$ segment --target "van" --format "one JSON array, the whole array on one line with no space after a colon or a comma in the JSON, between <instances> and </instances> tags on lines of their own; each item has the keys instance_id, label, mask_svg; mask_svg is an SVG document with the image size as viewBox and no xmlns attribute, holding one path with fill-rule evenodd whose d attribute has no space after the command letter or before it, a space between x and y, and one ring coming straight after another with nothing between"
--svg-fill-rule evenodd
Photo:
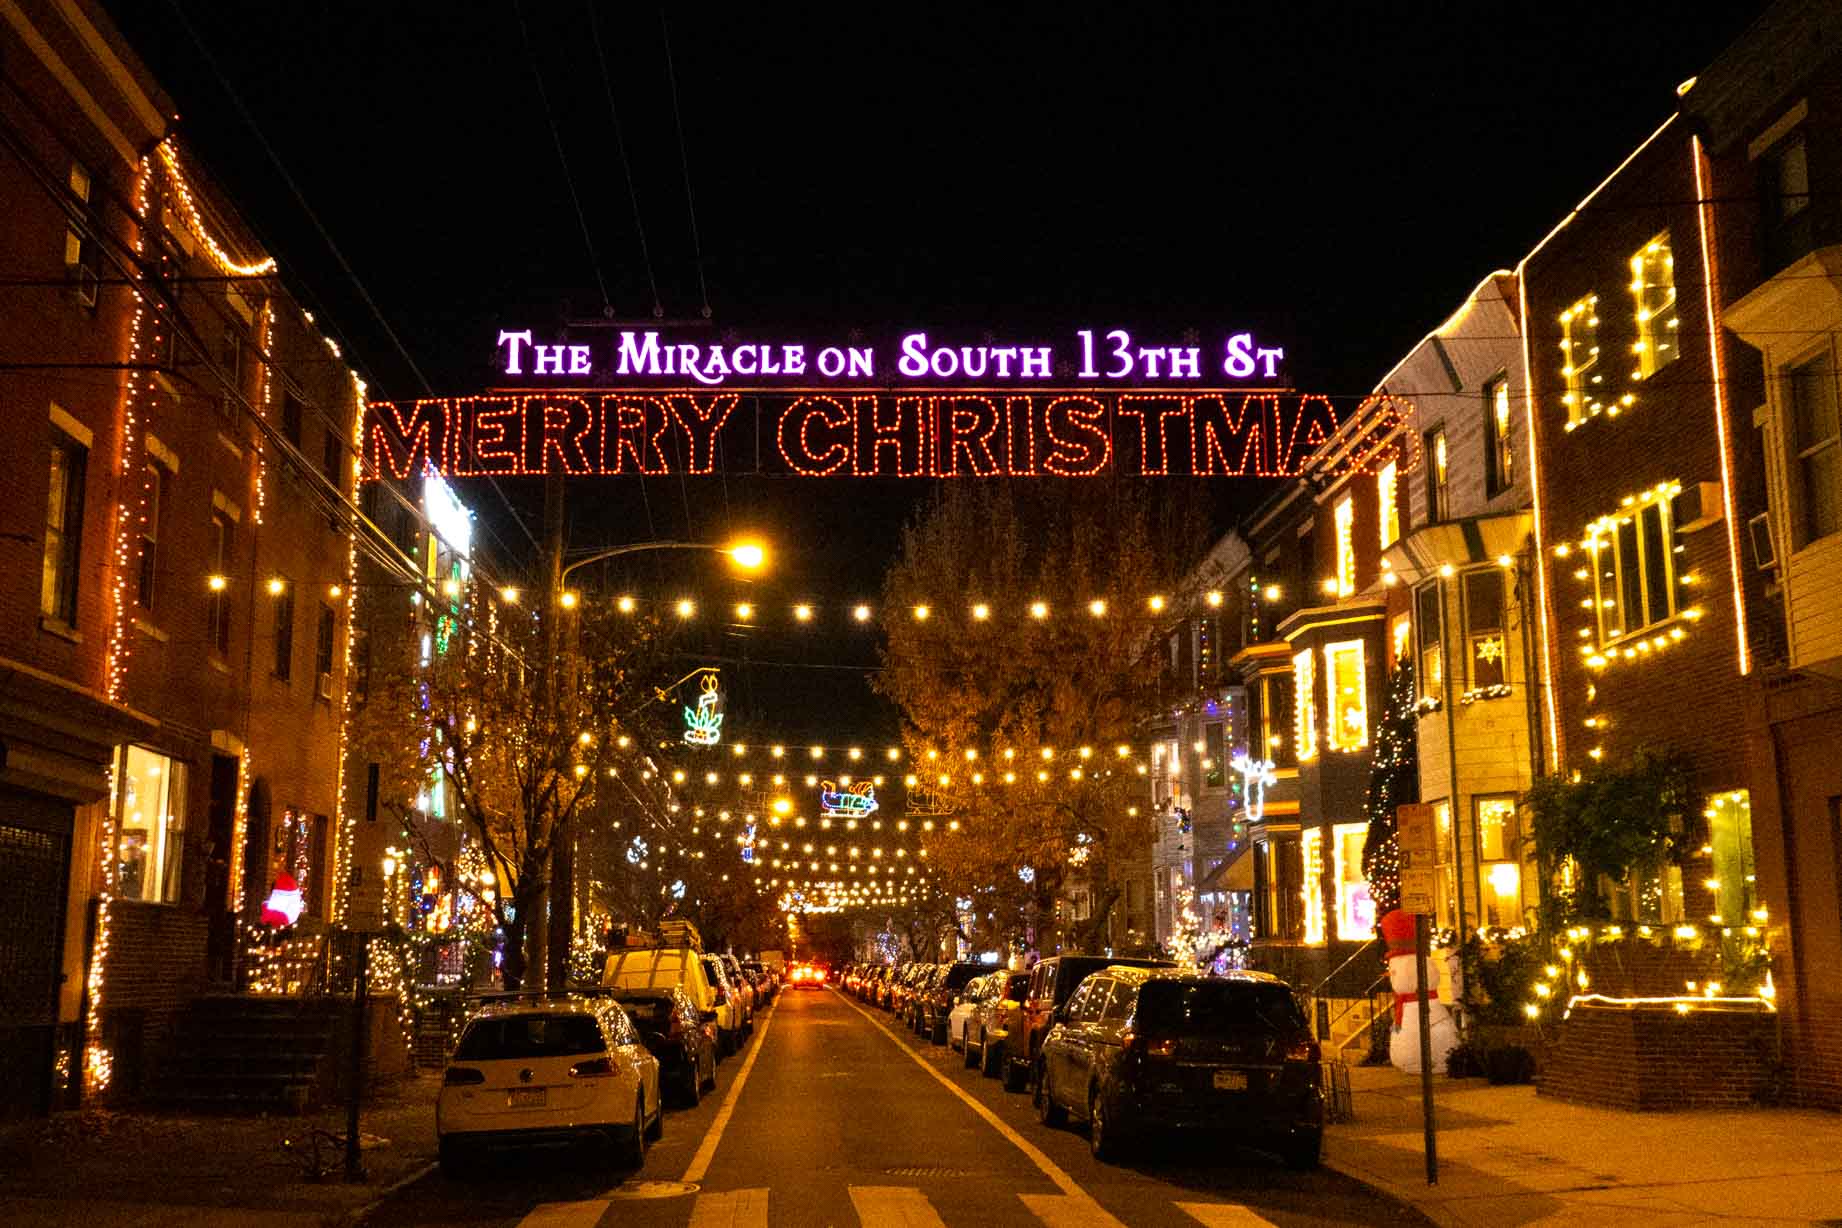
<instances>
[{"instance_id":1,"label":"van","mask_svg":"<svg viewBox=\"0 0 1842 1228\"><path fill-rule=\"evenodd\" d=\"M719 1023L719 1053L726 1056L739 1038L735 1029L719 1014L727 1006L726 997L712 981L707 967L698 953L687 947L620 948L609 955L601 980L603 987L636 989L665 988L678 984L685 989L703 1019Z\"/></svg>"}]
</instances>

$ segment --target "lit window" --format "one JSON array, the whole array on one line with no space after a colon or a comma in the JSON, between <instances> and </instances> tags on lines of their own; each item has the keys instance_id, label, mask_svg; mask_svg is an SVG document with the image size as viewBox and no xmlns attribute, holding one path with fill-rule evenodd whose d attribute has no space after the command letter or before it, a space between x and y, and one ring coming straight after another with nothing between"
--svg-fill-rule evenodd
<instances>
[{"instance_id":1,"label":"lit window","mask_svg":"<svg viewBox=\"0 0 1842 1228\"><path fill-rule=\"evenodd\" d=\"M1329 701L1327 707L1326 742L1332 750L1354 750L1367 744L1368 734L1363 641L1355 640L1326 645L1324 650Z\"/></svg>"},{"instance_id":2,"label":"lit window","mask_svg":"<svg viewBox=\"0 0 1842 1228\"><path fill-rule=\"evenodd\" d=\"M172 903L179 899L185 806L186 765L144 747L128 746L121 749L117 765L119 820L118 825L116 895L129 900Z\"/></svg>"},{"instance_id":3,"label":"lit window","mask_svg":"<svg viewBox=\"0 0 1842 1228\"><path fill-rule=\"evenodd\" d=\"M1300 891L1304 909L1304 943L1312 945L1323 944L1326 938L1326 919L1322 890L1323 852L1323 829L1314 827L1303 831L1301 837L1304 875Z\"/></svg>"},{"instance_id":4,"label":"lit window","mask_svg":"<svg viewBox=\"0 0 1842 1228\"><path fill-rule=\"evenodd\" d=\"M67 221L65 235L64 254L67 277L79 302L88 308L96 305L99 289L98 244L87 235L97 224L91 205L92 177L84 165L72 163L67 181L71 199L82 218L82 226L74 221Z\"/></svg>"},{"instance_id":5,"label":"lit window","mask_svg":"<svg viewBox=\"0 0 1842 1228\"><path fill-rule=\"evenodd\" d=\"M1422 699L1439 699L1444 682L1440 598L1439 585L1435 582L1423 586L1415 592L1415 619L1418 635L1418 658L1417 663L1418 689Z\"/></svg>"},{"instance_id":6,"label":"lit window","mask_svg":"<svg viewBox=\"0 0 1842 1228\"><path fill-rule=\"evenodd\" d=\"M1710 868L1716 913L1734 924L1749 924L1758 901L1749 791L1740 790L1718 794L1711 799L1706 814L1709 824Z\"/></svg>"},{"instance_id":7,"label":"lit window","mask_svg":"<svg viewBox=\"0 0 1842 1228\"><path fill-rule=\"evenodd\" d=\"M88 448L60 430L54 429L49 449L48 486L41 592L41 614L72 626L77 623L79 570Z\"/></svg>"},{"instance_id":8,"label":"lit window","mask_svg":"<svg viewBox=\"0 0 1842 1228\"><path fill-rule=\"evenodd\" d=\"M1839 444L1838 386L1832 353L1827 351L1786 371L1785 385L1802 510L1799 547L1842 530L1842 448Z\"/></svg>"},{"instance_id":9,"label":"lit window","mask_svg":"<svg viewBox=\"0 0 1842 1228\"><path fill-rule=\"evenodd\" d=\"M1377 477L1378 515L1380 534L1379 544L1384 550L1400 537L1400 517L1397 497L1398 483L1398 463L1390 459L1380 470Z\"/></svg>"},{"instance_id":10,"label":"lit window","mask_svg":"<svg viewBox=\"0 0 1842 1228\"><path fill-rule=\"evenodd\" d=\"M211 574L221 576L231 574L234 545L234 523L226 511L220 508L213 511L209 552ZM210 591L207 603L208 645L219 655L228 655L230 643L231 607L227 592L221 588Z\"/></svg>"},{"instance_id":11,"label":"lit window","mask_svg":"<svg viewBox=\"0 0 1842 1228\"><path fill-rule=\"evenodd\" d=\"M1599 359L1598 330L1599 320L1596 313L1596 295L1587 295L1561 314L1562 339L1560 343L1563 361L1561 370L1566 390L1562 399L1568 409L1568 430L1606 408L1597 395L1603 374L1597 370Z\"/></svg>"},{"instance_id":12,"label":"lit window","mask_svg":"<svg viewBox=\"0 0 1842 1228\"><path fill-rule=\"evenodd\" d=\"M1494 567L1465 573L1462 582L1469 682L1472 689L1498 686L1507 681L1507 642L1504 631L1504 610L1505 600L1503 568Z\"/></svg>"},{"instance_id":13,"label":"lit window","mask_svg":"<svg viewBox=\"0 0 1842 1228\"><path fill-rule=\"evenodd\" d=\"M1637 361L1632 377L1641 380L1654 374L1677 357L1677 316L1672 254L1669 235L1666 230L1630 258L1637 341L1632 345Z\"/></svg>"},{"instance_id":14,"label":"lit window","mask_svg":"<svg viewBox=\"0 0 1842 1228\"><path fill-rule=\"evenodd\" d=\"M1334 847L1334 868L1337 896L1337 935L1339 939L1360 941L1373 937L1376 920L1376 911L1362 867L1362 853L1368 830L1366 823L1337 824L1333 827Z\"/></svg>"},{"instance_id":15,"label":"lit window","mask_svg":"<svg viewBox=\"0 0 1842 1228\"><path fill-rule=\"evenodd\" d=\"M1412 617L1404 613L1395 618L1391 626L1391 641L1393 653L1393 661L1397 663L1409 656L1412 648Z\"/></svg>"},{"instance_id":16,"label":"lit window","mask_svg":"<svg viewBox=\"0 0 1842 1228\"><path fill-rule=\"evenodd\" d=\"M1294 737L1298 760L1302 762L1315 758L1317 749L1315 723L1315 674L1313 653L1308 649L1293 656L1294 697Z\"/></svg>"},{"instance_id":17,"label":"lit window","mask_svg":"<svg viewBox=\"0 0 1842 1228\"><path fill-rule=\"evenodd\" d=\"M1594 559L1594 592L1600 648L1674 617L1678 607L1675 576L1674 537L1671 510L1672 487L1667 486L1649 500L1631 505L1616 516L1603 518L1589 527L1588 545Z\"/></svg>"},{"instance_id":18,"label":"lit window","mask_svg":"<svg viewBox=\"0 0 1842 1228\"><path fill-rule=\"evenodd\" d=\"M1355 591L1356 562L1354 552L1354 517L1353 498L1345 496L1334 508L1336 560L1336 592L1339 597L1349 596Z\"/></svg>"},{"instance_id":19,"label":"lit window","mask_svg":"<svg viewBox=\"0 0 1842 1228\"><path fill-rule=\"evenodd\" d=\"M1523 925L1522 873L1514 798L1502 797L1479 797L1474 799L1481 876L1484 885L1481 922L1489 926L1505 928Z\"/></svg>"},{"instance_id":20,"label":"lit window","mask_svg":"<svg viewBox=\"0 0 1842 1228\"><path fill-rule=\"evenodd\" d=\"M1493 497L1509 488L1514 480L1514 461L1511 431L1511 404L1508 379L1504 374L1486 386L1485 395L1486 404L1485 431L1487 475L1487 493Z\"/></svg>"},{"instance_id":21,"label":"lit window","mask_svg":"<svg viewBox=\"0 0 1842 1228\"><path fill-rule=\"evenodd\" d=\"M1442 427L1427 432L1424 438L1425 454L1427 465L1427 512L1429 521L1437 523L1444 521L1448 515L1448 458L1445 434Z\"/></svg>"}]
</instances>

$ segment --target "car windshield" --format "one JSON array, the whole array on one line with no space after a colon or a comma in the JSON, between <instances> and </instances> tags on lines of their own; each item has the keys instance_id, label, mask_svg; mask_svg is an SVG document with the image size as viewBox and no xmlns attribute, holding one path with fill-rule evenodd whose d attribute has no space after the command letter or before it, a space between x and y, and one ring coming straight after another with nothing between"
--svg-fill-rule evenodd
<instances>
[{"instance_id":1,"label":"car windshield","mask_svg":"<svg viewBox=\"0 0 1842 1228\"><path fill-rule=\"evenodd\" d=\"M572 1056L605 1052L605 1045L597 1021L589 1015L569 1014L565 1015L517 1015L475 1020L467 1029L454 1053L455 1061L482 1061Z\"/></svg>"},{"instance_id":2,"label":"car windshield","mask_svg":"<svg viewBox=\"0 0 1842 1228\"><path fill-rule=\"evenodd\" d=\"M1262 1033L1290 1033L1303 1029L1304 1023L1290 991L1284 985L1230 981L1198 982L1150 982L1143 986L1137 1003L1136 1021L1146 1031L1195 1035Z\"/></svg>"}]
</instances>

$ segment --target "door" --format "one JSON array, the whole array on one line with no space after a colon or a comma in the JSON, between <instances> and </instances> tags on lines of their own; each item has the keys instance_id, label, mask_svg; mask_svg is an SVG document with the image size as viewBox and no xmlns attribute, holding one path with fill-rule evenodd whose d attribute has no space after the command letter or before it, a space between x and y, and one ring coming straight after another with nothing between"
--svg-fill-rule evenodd
<instances>
[{"instance_id":1,"label":"door","mask_svg":"<svg viewBox=\"0 0 1842 1228\"><path fill-rule=\"evenodd\" d=\"M207 971L212 982L227 984L232 980L237 902L231 899L230 868L235 830L235 814L239 765L236 757L213 754L210 770L208 812L208 850L205 867L205 906L208 923L207 942Z\"/></svg>"},{"instance_id":2,"label":"door","mask_svg":"<svg viewBox=\"0 0 1842 1228\"><path fill-rule=\"evenodd\" d=\"M1078 991L1082 997L1078 1011L1071 1006L1066 1047L1068 1070L1067 1079L1062 1085L1070 1104L1085 1110L1085 1093L1093 1071L1095 1051L1106 1010L1115 990L1113 979L1094 977Z\"/></svg>"},{"instance_id":3,"label":"door","mask_svg":"<svg viewBox=\"0 0 1842 1228\"><path fill-rule=\"evenodd\" d=\"M0 1118L45 1114L51 1106L57 1012L73 812L69 804L13 790L0 790L0 875L7 885L0 893Z\"/></svg>"}]
</instances>

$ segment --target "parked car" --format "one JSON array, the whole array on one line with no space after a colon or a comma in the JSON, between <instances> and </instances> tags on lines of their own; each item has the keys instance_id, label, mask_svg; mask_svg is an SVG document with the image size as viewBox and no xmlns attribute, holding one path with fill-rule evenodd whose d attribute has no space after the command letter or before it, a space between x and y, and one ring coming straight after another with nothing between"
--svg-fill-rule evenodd
<instances>
[{"instance_id":1,"label":"parked car","mask_svg":"<svg viewBox=\"0 0 1842 1228\"><path fill-rule=\"evenodd\" d=\"M917 1030L933 1044L946 1044L948 1040L948 1017L958 998L972 980L989 972L991 966L976 962L961 961L942 967L918 998Z\"/></svg>"},{"instance_id":2,"label":"parked car","mask_svg":"<svg viewBox=\"0 0 1842 1228\"><path fill-rule=\"evenodd\" d=\"M609 956L602 975L602 986L612 988L658 988L678 985L684 988L698 1008L701 1020L717 1027L717 1057L725 1057L732 1049L740 1033L732 1019L735 1011L720 980L713 976L703 957L689 947L634 947L616 949Z\"/></svg>"},{"instance_id":3,"label":"parked car","mask_svg":"<svg viewBox=\"0 0 1842 1228\"><path fill-rule=\"evenodd\" d=\"M1029 988L1022 1006L1021 1035L1014 1033L1007 1040L1007 1063L1004 1069L1004 1086L1007 1091L1022 1091L1036 1074L1041 1045L1053 1022L1055 1011L1066 1003L1083 978L1095 971L1108 966L1154 967L1171 968L1176 964L1163 960L1112 959L1099 955L1059 955L1042 960L1032 969Z\"/></svg>"},{"instance_id":4,"label":"parked car","mask_svg":"<svg viewBox=\"0 0 1842 1228\"><path fill-rule=\"evenodd\" d=\"M638 1030L643 1043L660 1063L662 1081L686 1105L695 1107L704 1091L714 1090L716 1084L717 1042L715 1022L706 1022L686 990L677 985L657 988L625 988L612 990L608 996L623 1007Z\"/></svg>"},{"instance_id":5,"label":"parked car","mask_svg":"<svg viewBox=\"0 0 1842 1228\"><path fill-rule=\"evenodd\" d=\"M995 974L989 972L971 979L955 997L953 1004L946 1017L946 1042L950 1050L966 1052L967 1026L983 1001Z\"/></svg>"},{"instance_id":6,"label":"parked car","mask_svg":"<svg viewBox=\"0 0 1842 1228\"><path fill-rule=\"evenodd\" d=\"M911 1023L910 1000L917 983L925 973L930 973L934 965L912 962L905 965L898 976L892 983L887 1005L890 1012L907 1023Z\"/></svg>"},{"instance_id":7,"label":"parked car","mask_svg":"<svg viewBox=\"0 0 1842 1228\"><path fill-rule=\"evenodd\" d=\"M473 1155L488 1148L572 1143L585 1138L602 1142L624 1168L641 1168L648 1140L663 1131L659 1064L622 1008L607 999L557 998L489 1004L465 1026L447 1070L436 1106L439 1163L445 1175L458 1175Z\"/></svg>"},{"instance_id":8,"label":"parked car","mask_svg":"<svg viewBox=\"0 0 1842 1228\"><path fill-rule=\"evenodd\" d=\"M766 1003L771 1001L777 990L777 985L774 979L758 961L743 961L742 966L744 974L749 977L756 988L758 1002Z\"/></svg>"},{"instance_id":9,"label":"parked car","mask_svg":"<svg viewBox=\"0 0 1842 1228\"><path fill-rule=\"evenodd\" d=\"M715 959L728 979L731 990L741 1001L744 1035L752 1033L754 1015L757 1008L758 995L752 981L742 975L739 962L733 955L720 954L709 957Z\"/></svg>"},{"instance_id":10,"label":"parked car","mask_svg":"<svg viewBox=\"0 0 1842 1228\"><path fill-rule=\"evenodd\" d=\"M906 996L904 1011L906 1025L918 1035L922 1033L923 1017L923 1002L947 966L940 964L927 964L919 971L910 984Z\"/></svg>"},{"instance_id":11,"label":"parked car","mask_svg":"<svg viewBox=\"0 0 1842 1228\"><path fill-rule=\"evenodd\" d=\"M1015 1033L1021 1035L1022 1003L1030 981L1030 974L1023 972L1001 972L993 975L983 999L975 1010L968 1025L964 1048L968 1067L976 1065L984 1076L995 1077L1005 1069L1010 1038Z\"/></svg>"},{"instance_id":12,"label":"parked car","mask_svg":"<svg viewBox=\"0 0 1842 1228\"><path fill-rule=\"evenodd\" d=\"M715 988L716 996L717 1023L720 1037L726 1038L722 1047L725 1052L734 1052L739 1049L746 1034L747 1021L743 999L730 983L726 969L717 956L706 954L701 959L707 975Z\"/></svg>"},{"instance_id":13,"label":"parked car","mask_svg":"<svg viewBox=\"0 0 1842 1228\"><path fill-rule=\"evenodd\" d=\"M1226 1130L1258 1148L1277 1151L1291 1168L1315 1168L1320 1161L1324 1115L1321 1054L1289 985L1264 973L1238 973L1219 978L1188 972L1110 966L1085 978L1044 1042L1035 1102L1040 1120L1053 1127L1072 1114L1088 1122L1093 1155L1104 1160L1116 1159L1131 1143L1157 1131L1173 1129Z\"/></svg>"}]
</instances>

